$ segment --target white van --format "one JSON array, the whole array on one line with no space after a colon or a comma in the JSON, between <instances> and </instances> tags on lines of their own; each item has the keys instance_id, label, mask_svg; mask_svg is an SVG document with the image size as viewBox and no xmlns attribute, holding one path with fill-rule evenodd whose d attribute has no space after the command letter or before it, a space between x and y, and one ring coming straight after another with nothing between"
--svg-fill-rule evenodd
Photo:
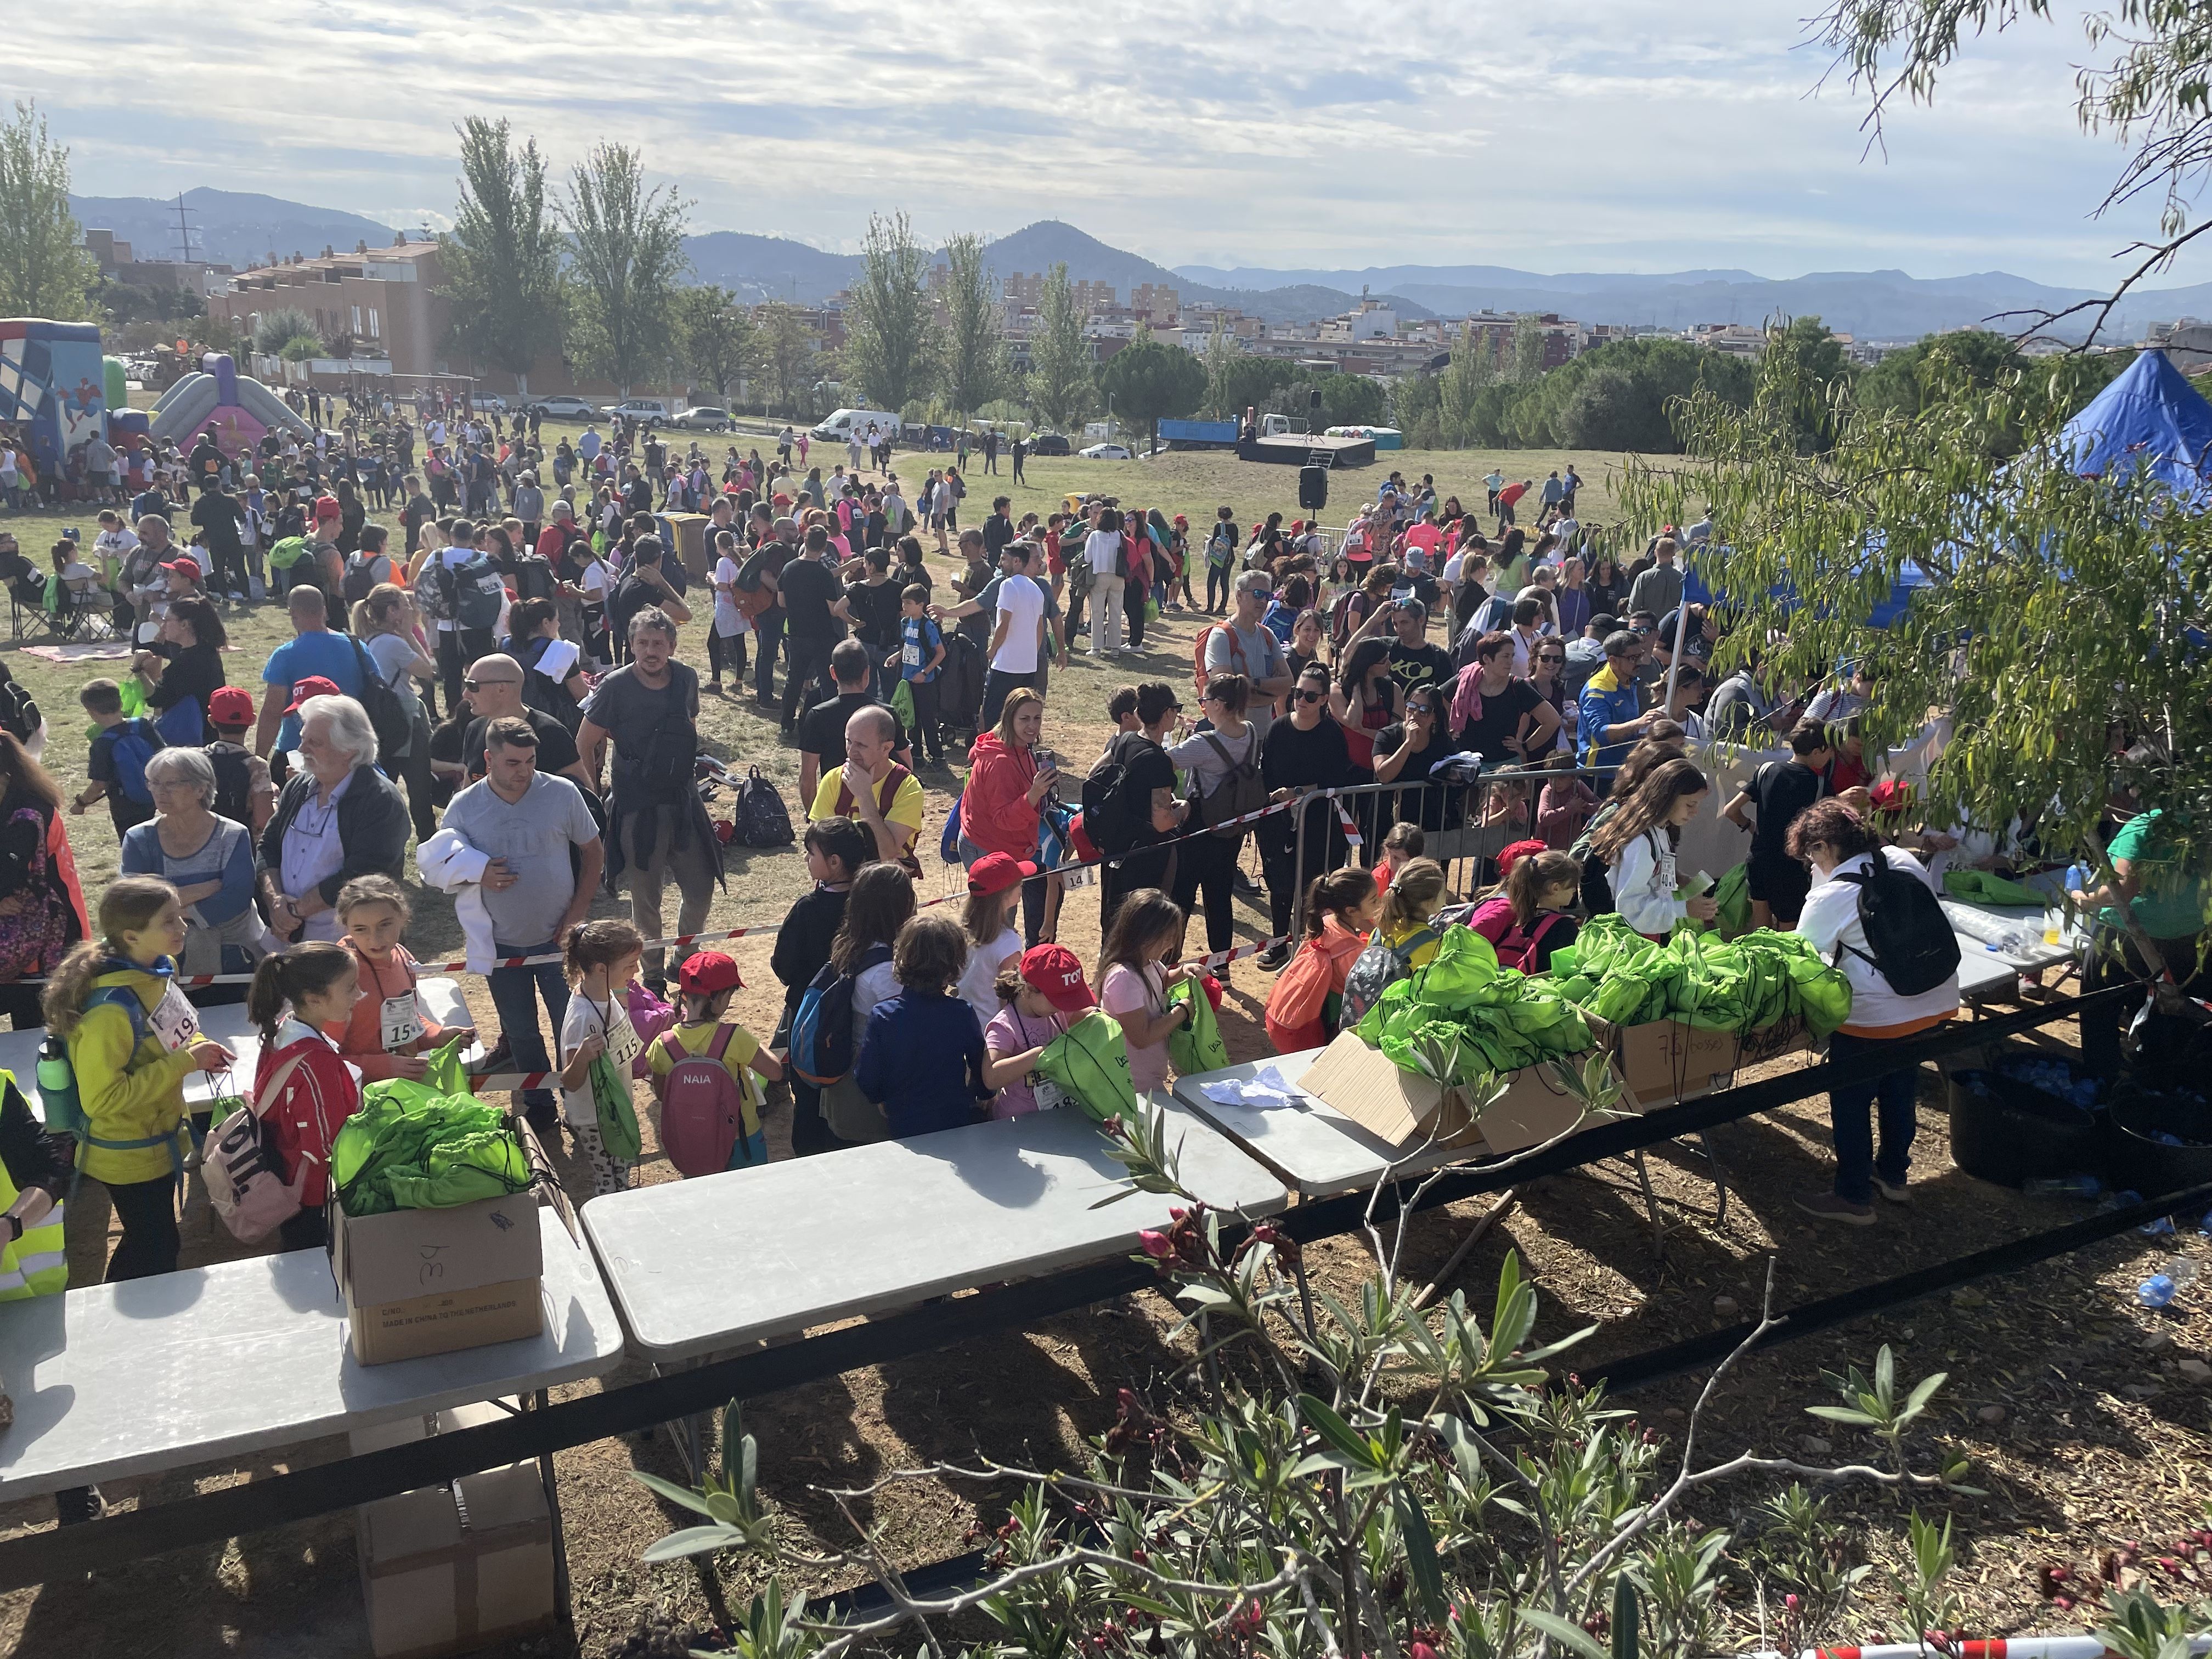
<instances>
[{"instance_id":1,"label":"white van","mask_svg":"<svg viewBox=\"0 0 2212 1659\"><path fill-rule=\"evenodd\" d=\"M824 442L844 442L857 439L865 441L869 428L872 425L883 437L897 438L902 428L898 414L878 409L840 409L834 411L813 429L812 437Z\"/></svg>"}]
</instances>

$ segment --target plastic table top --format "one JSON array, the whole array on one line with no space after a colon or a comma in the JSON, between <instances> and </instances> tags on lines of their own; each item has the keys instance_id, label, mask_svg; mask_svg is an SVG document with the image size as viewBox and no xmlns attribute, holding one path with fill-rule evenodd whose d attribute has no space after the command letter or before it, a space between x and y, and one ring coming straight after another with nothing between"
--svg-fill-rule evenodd
<instances>
[{"instance_id":1,"label":"plastic table top","mask_svg":"<svg viewBox=\"0 0 2212 1659\"><path fill-rule=\"evenodd\" d=\"M1292 1187L1303 1198L1317 1199L1372 1187L1394 1168L1399 1175L1418 1174L1471 1155L1464 1146L1399 1149L1315 1097L1299 1095L1283 1106L1217 1103L1205 1097L1203 1085L1231 1079L1244 1080L1272 1064L1293 1087L1322 1050L1315 1048L1177 1079L1175 1097Z\"/></svg>"},{"instance_id":2,"label":"plastic table top","mask_svg":"<svg viewBox=\"0 0 2212 1659\"><path fill-rule=\"evenodd\" d=\"M1121 1168L1109 1157L1103 1131L1080 1109L1066 1108L592 1198L580 1212L635 1352L657 1363L677 1362L847 1319L902 1309L934 1296L1098 1261L1134 1250L1139 1230L1169 1226L1170 1198L1139 1192L1099 1208L1121 1185ZM1213 1206L1270 1215L1288 1203L1282 1182L1164 1095L1170 1146L1180 1140L1182 1182Z\"/></svg>"},{"instance_id":3,"label":"plastic table top","mask_svg":"<svg viewBox=\"0 0 2212 1659\"><path fill-rule=\"evenodd\" d=\"M607 1374L623 1359L621 1328L588 1249L571 1238L556 1211L542 1207L545 1329L536 1338L364 1368L352 1358L343 1305L323 1250L295 1251L0 1304L0 1383L14 1403L15 1423L0 1435L0 1503L80 1485L251 1454L447 1407Z\"/></svg>"}]
</instances>

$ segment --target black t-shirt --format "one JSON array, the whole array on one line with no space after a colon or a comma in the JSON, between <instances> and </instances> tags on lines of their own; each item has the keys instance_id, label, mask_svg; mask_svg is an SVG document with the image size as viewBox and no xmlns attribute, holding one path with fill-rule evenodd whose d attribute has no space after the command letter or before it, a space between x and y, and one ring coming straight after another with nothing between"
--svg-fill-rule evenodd
<instances>
[{"instance_id":1,"label":"black t-shirt","mask_svg":"<svg viewBox=\"0 0 2212 1659\"><path fill-rule=\"evenodd\" d=\"M659 588L650 581L633 573L623 576L617 583L608 604L609 622L616 638L626 641L631 619L641 610L659 604L663 596Z\"/></svg>"},{"instance_id":2,"label":"black t-shirt","mask_svg":"<svg viewBox=\"0 0 2212 1659\"><path fill-rule=\"evenodd\" d=\"M860 639L887 652L898 637L902 611L902 586L893 578L879 584L859 583L846 590L848 609L854 620L854 633Z\"/></svg>"},{"instance_id":3,"label":"black t-shirt","mask_svg":"<svg viewBox=\"0 0 2212 1659\"><path fill-rule=\"evenodd\" d=\"M1764 862L1785 860L1786 833L1795 819L1826 793L1826 778L1793 758L1790 762L1766 764L1755 773L1747 787L1757 811L1750 856Z\"/></svg>"},{"instance_id":4,"label":"black t-shirt","mask_svg":"<svg viewBox=\"0 0 2212 1659\"><path fill-rule=\"evenodd\" d=\"M801 719L799 729L800 751L822 757L824 769L843 763L845 727L851 715L862 708L875 706L890 713L896 732L893 744L894 753L903 753L908 747L908 738L895 713L866 692L844 693L810 708Z\"/></svg>"},{"instance_id":5,"label":"black t-shirt","mask_svg":"<svg viewBox=\"0 0 2212 1659\"><path fill-rule=\"evenodd\" d=\"M1388 651L1392 675L1408 693L1425 684L1450 681L1455 674L1449 655L1438 647L1426 643L1410 648L1394 640Z\"/></svg>"},{"instance_id":6,"label":"black t-shirt","mask_svg":"<svg viewBox=\"0 0 2212 1659\"><path fill-rule=\"evenodd\" d=\"M1014 538L1015 527L1010 520L1000 514L993 514L983 521L981 531L987 556L995 565L1000 553Z\"/></svg>"},{"instance_id":7,"label":"black t-shirt","mask_svg":"<svg viewBox=\"0 0 2212 1659\"><path fill-rule=\"evenodd\" d=\"M782 574L779 584L782 605L787 615L787 630L793 638L821 639L836 637L842 633L842 626L830 609L844 593L835 574L817 559L802 556L794 558Z\"/></svg>"},{"instance_id":8,"label":"black t-shirt","mask_svg":"<svg viewBox=\"0 0 2212 1659\"><path fill-rule=\"evenodd\" d=\"M1290 718L1271 720L1262 746L1262 776L1269 789L1311 786L1327 787L1344 787L1357 781L1343 728L1326 714L1312 731L1300 731Z\"/></svg>"},{"instance_id":9,"label":"black t-shirt","mask_svg":"<svg viewBox=\"0 0 2212 1659\"><path fill-rule=\"evenodd\" d=\"M204 532L208 546L216 552L235 554L242 552L241 531L244 514L236 499L227 495L204 494L191 510L191 521Z\"/></svg>"},{"instance_id":10,"label":"black t-shirt","mask_svg":"<svg viewBox=\"0 0 2212 1659\"><path fill-rule=\"evenodd\" d=\"M1518 763L1524 758L1508 745L1507 740L1521 732L1522 722L1545 701L1528 681L1518 678L1510 680L1504 690L1496 696L1484 694L1481 719L1468 720L1457 734L1461 748L1480 754L1486 761Z\"/></svg>"},{"instance_id":11,"label":"black t-shirt","mask_svg":"<svg viewBox=\"0 0 2212 1659\"><path fill-rule=\"evenodd\" d=\"M522 712L538 737L537 770L550 775L562 773L576 765L580 753L572 736L561 722L537 709L526 708ZM470 780L483 778L487 771L485 755L489 720L480 717L470 721L464 738L463 755Z\"/></svg>"},{"instance_id":12,"label":"black t-shirt","mask_svg":"<svg viewBox=\"0 0 2212 1659\"><path fill-rule=\"evenodd\" d=\"M1438 831L1460 827L1464 818L1464 788L1439 787L1419 792L1418 811L1412 791L1394 799L1395 815L1398 820L1419 822L1425 830ZM1437 728L1425 748L1409 756L1393 781L1404 785L1425 783L1434 769L1458 751ZM1376 732L1373 747L1378 758L1390 757L1404 746L1406 737L1403 723L1395 723Z\"/></svg>"}]
</instances>

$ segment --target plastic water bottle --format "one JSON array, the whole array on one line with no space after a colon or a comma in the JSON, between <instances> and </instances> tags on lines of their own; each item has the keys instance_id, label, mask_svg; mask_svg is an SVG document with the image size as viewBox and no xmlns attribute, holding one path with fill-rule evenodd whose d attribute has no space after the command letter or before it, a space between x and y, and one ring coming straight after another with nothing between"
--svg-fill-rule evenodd
<instances>
[{"instance_id":1,"label":"plastic water bottle","mask_svg":"<svg viewBox=\"0 0 2212 1659\"><path fill-rule=\"evenodd\" d=\"M2039 927L2023 923L2007 929L1986 947L1994 952L2017 957L2034 955L2043 944L2043 932Z\"/></svg>"},{"instance_id":2,"label":"plastic water bottle","mask_svg":"<svg viewBox=\"0 0 2212 1659\"><path fill-rule=\"evenodd\" d=\"M2141 1224L2137 1229L2138 1232L2147 1237L2160 1237L2171 1236L2176 1231L2171 1217L2163 1215Z\"/></svg>"},{"instance_id":3,"label":"plastic water bottle","mask_svg":"<svg viewBox=\"0 0 2212 1659\"><path fill-rule=\"evenodd\" d=\"M2097 1197L2102 1189L2100 1181L2092 1174L2075 1174L2063 1176L2031 1178L2023 1182L2021 1190L2026 1196L2090 1199ZM2212 1222L2212 1215L2208 1215L2208 1222Z\"/></svg>"},{"instance_id":4,"label":"plastic water bottle","mask_svg":"<svg viewBox=\"0 0 2212 1659\"><path fill-rule=\"evenodd\" d=\"M2166 1270L2166 1273L2175 1283L2178 1288L2186 1288L2194 1284L2199 1276L2201 1271L2198 1262L2192 1257L2177 1255Z\"/></svg>"},{"instance_id":5,"label":"plastic water bottle","mask_svg":"<svg viewBox=\"0 0 2212 1659\"><path fill-rule=\"evenodd\" d=\"M2172 1304L2177 1290L2175 1280L2166 1273L2158 1273L2142 1281L2136 1288L2136 1298L2141 1305L2153 1309L2162 1309Z\"/></svg>"},{"instance_id":6,"label":"plastic water bottle","mask_svg":"<svg viewBox=\"0 0 2212 1659\"><path fill-rule=\"evenodd\" d=\"M50 1133L73 1133L84 1121L73 1068L62 1039L50 1034L42 1042L34 1069L46 1129Z\"/></svg>"}]
</instances>

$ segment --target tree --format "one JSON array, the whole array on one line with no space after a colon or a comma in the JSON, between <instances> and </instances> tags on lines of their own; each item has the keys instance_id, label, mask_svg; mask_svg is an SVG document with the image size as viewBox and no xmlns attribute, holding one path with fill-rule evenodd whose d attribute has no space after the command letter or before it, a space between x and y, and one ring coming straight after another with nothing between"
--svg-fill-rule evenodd
<instances>
[{"instance_id":1,"label":"tree","mask_svg":"<svg viewBox=\"0 0 2212 1659\"><path fill-rule=\"evenodd\" d=\"M1325 424L1379 425L1384 422L1388 407L1388 398L1381 385L1364 376L1340 373L1323 374L1314 384L1321 394Z\"/></svg>"},{"instance_id":2,"label":"tree","mask_svg":"<svg viewBox=\"0 0 2212 1659\"><path fill-rule=\"evenodd\" d=\"M943 249L949 273L942 293L947 317L943 361L943 384L946 397L962 417L1000 397L1013 377L996 295L994 273L986 260L982 238L971 233L951 237Z\"/></svg>"},{"instance_id":3,"label":"tree","mask_svg":"<svg viewBox=\"0 0 2212 1659\"><path fill-rule=\"evenodd\" d=\"M698 384L713 388L718 402L726 408L732 402L731 389L757 361L758 343L751 323L732 294L717 285L707 284L682 289L677 298L677 332L683 361Z\"/></svg>"},{"instance_id":4,"label":"tree","mask_svg":"<svg viewBox=\"0 0 2212 1659\"><path fill-rule=\"evenodd\" d=\"M1534 382L1543 375L1547 340L1543 325L1534 313L1521 313L1516 317L1511 337L1510 377L1516 383L1527 384Z\"/></svg>"},{"instance_id":5,"label":"tree","mask_svg":"<svg viewBox=\"0 0 2212 1659\"><path fill-rule=\"evenodd\" d=\"M1031 374L1029 383L1030 398L1046 424L1064 429L1078 424L1096 404L1095 355L1085 331L1085 319L1075 305L1065 262L1054 264L1046 275L1036 325L1031 337Z\"/></svg>"},{"instance_id":6,"label":"tree","mask_svg":"<svg viewBox=\"0 0 2212 1659\"><path fill-rule=\"evenodd\" d=\"M307 312L293 307L282 307L259 313L254 328L253 344L256 350L269 356L280 356L285 345L295 337L317 336L317 324Z\"/></svg>"},{"instance_id":7,"label":"tree","mask_svg":"<svg viewBox=\"0 0 2212 1659\"><path fill-rule=\"evenodd\" d=\"M1148 330L1109 360L1098 374L1098 383L1122 419L1149 423L1152 449L1158 448L1158 422L1162 418L1188 415L1195 410L1207 389L1205 367L1190 352L1153 340Z\"/></svg>"},{"instance_id":8,"label":"tree","mask_svg":"<svg viewBox=\"0 0 2212 1659\"><path fill-rule=\"evenodd\" d=\"M1476 404L1483 391L1497 380L1497 355L1487 333L1478 333L1471 319L1463 325L1461 338L1444 370L1438 378L1437 414L1443 441L1453 447L1467 447L1474 441L1474 422Z\"/></svg>"},{"instance_id":9,"label":"tree","mask_svg":"<svg viewBox=\"0 0 2212 1659\"><path fill-rule=\"evenodd\" d=\"M1295 365L1280 359L1259 356L1245 350L1241 341L1224 322L1217 318L1203 360L1206 373L1206 412L1219 419L1240 420L1247 408L1259 409L1291 383L1296 374Z\"/></svg>"},{"instance_id":10,"label":"tree","mask_svg":"<svg viewBox=\"0 0 2212 1659\"><path fill-rule=\"evenodd\" d=\"M301 362L326 356L328 349L325 341L316 332L306 331L291 336L283 343L276 354L286 362Z\"/></svg>"},{"instance_id":11,"label":"tree","mask_svg":"<svg viewBox=\"0 0 2212 1659\"><path fill-rule=\"evenodd\" d=\"M848 312L847 350L852 372L872 404L895 410L926 390L933 380L938 349L938 332L925 290L928 257L913 236L907 216L902 211L887 219L872 214L863 248L864 266Z\"/></svg>"},{"instance_id":12,"label":"tree","mask_svg":"<svg viewBox=\"0 0 2212 1659\"><path fill-rule=\"evenodd\" d=\"M18 100L14 120L0 127L0 314L64 321L82 320L93 316L92 296L99 276L96 263L80 245L81 232L68 204L70 180L68 149L51 143L45 118L37 113L34 101Z\"/></svg>"},{"instance_id":13,"label":"tree","mask_svg":"<svg viewBox=\"0 0 2212 1659\"><path fill-rule=\"evenodd\" d=\"M814 376L810 371L817 356L813 341L794 307L775 301L756 307L751 320L765 393L763 403L787 416L793 415Z\"/></svg>"},{"instance_id":14,"label":"tree","mask_svg":"<svg viewBox=\"0 0 2212 1659\"><path fill-rule=\"evenodd\" d=\"M1773 684L1808 684L1850 659L1874 672L1880 694L1865 716L1869 754L1915 734L1933 708L1946 710L1950 731L1912 814L1935 829L2027 822L2046 859L2106 866L2103 820L2117 789L2131 793L2136 810L2164 809L2175 873L2212 865L2212 713L2199 641L2212 621L2212 518L2175 504L2150 470L2130 465L2120 477L2080 477L2059 432L2075 408L2072 377L2049 363L2004 373L1985 387L1956 361L1931 353L1917 413L1838 403L1832 441L1816 453L1801 444L1801 410L1825 393L1818 354L1794 333L1773 331L1747 410L1700 387L1679 410L1690 459L1665 471L1632 464L1625 512L1633 522L1678 521L1709 504L1729 544L1725 588L1736 618L1721 656L1741 659L1746 641L1765 640ZM1885 629L1869 626L1874 608L1888 601L1909 563L1927 582Z\"/></svg>"},{"instance_id":15,"label":"tree","mask_svg":"<svg viewBox=\"0 0 2212 1659\"><path fill-rule=\"evenodd\" d=\"M675 283L688 266L681 246L688 204L669 185L646 190L641 152L617 143L601 143L574 169L564 209L572 264L578 289L576 316L579 355L590 368L613 381L625 398L634 380L666 362L672 332Z\"/></svg>"},{"instance_id":16,"label":"tree","mask_svg":"<svg viewBox=\"0 0 2212 1659\"><path fill-rule=\"evenodd\" d=\"M519 397L528 399L528 372L535 362L561 351L565 336L566 296L562 270L562 238L547 191L547 165L533 138L515 149L507 121L471 116L460 126L462 176L453 229L439 239L446 281L439 292L449 304L452 345L478 363L496 366L514 375Z\"/></svg>"}]
</instances>

